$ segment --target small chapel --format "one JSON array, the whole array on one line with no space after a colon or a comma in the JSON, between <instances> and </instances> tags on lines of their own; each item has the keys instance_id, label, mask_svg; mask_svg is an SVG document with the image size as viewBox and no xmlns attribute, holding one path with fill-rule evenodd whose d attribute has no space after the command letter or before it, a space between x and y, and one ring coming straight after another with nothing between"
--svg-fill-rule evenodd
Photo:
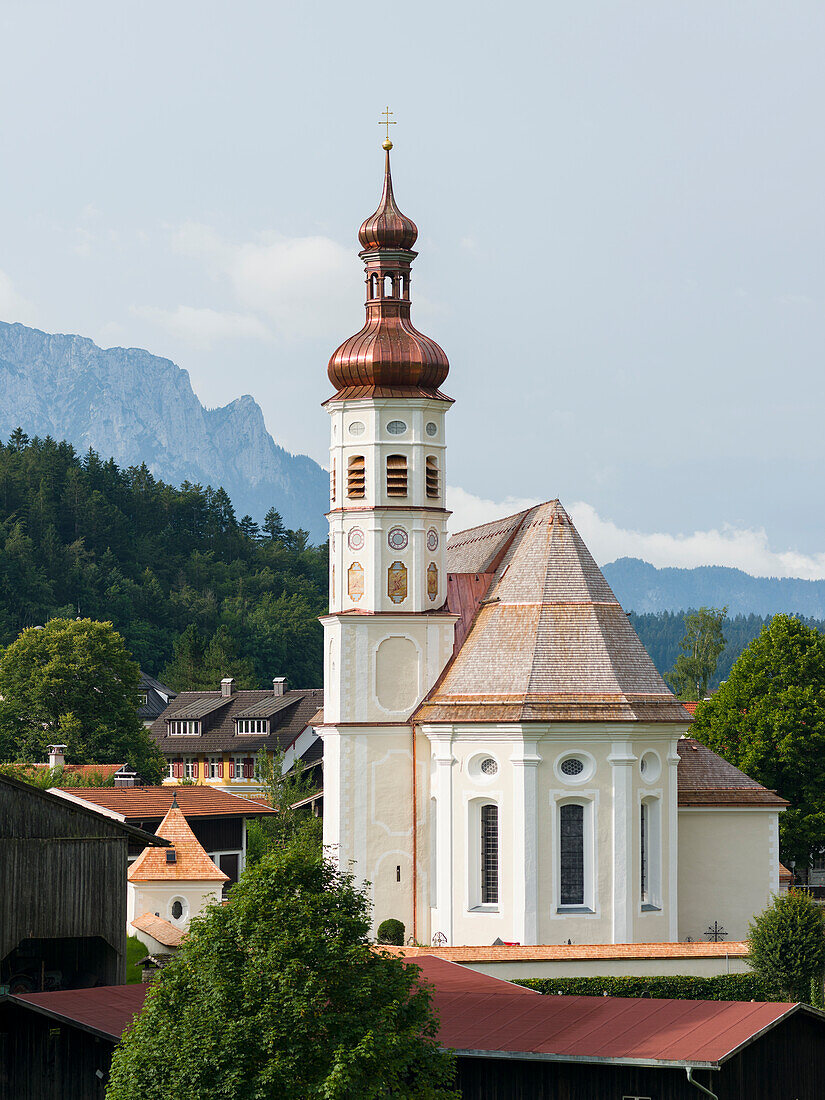
<instances>
[{"instance_id":1,"label":"small chapel","mask_svg":"<svg viewBox=\"0 0 825 1100\"><path fill-rule=\"evenodd\" d=\"M399 918L414 941L449 945L641 943L701 939L714 924L732 939L745 938L749 922L779 889L778 817L787 803L688 736L691 718L663 681L562 504L556 500L448 538L445 497L448 357L411 323L411 272L418 227L397 207L386 139L382 200L358 232L366 274L366 322L332 354L327 372L334 391L324 405L330 417L329 614L323 617L325 656L324 706L314 722L324 749L324 844L340 865L371 886L375 927L385 918Z\"/></svg>"}]
</instances>

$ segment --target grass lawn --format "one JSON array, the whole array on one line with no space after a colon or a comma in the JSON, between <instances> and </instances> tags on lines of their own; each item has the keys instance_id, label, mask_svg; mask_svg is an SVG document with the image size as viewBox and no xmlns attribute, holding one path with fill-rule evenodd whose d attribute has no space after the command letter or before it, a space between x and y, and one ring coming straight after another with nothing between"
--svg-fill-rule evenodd
<instances>
[{"instance_id":1,"label":"grass lawn","mask_svg":"<svg viewBox=\"0 0 825 1100\"><path fill-rule=\"evenodd\" d=\"M147 949L136 936L132 935L127 938L126 963L126 979L127 983L140 983L142 980L142 969L136 964L139 960L145 957L148 953Z\"/></svg>"}]
</instances>

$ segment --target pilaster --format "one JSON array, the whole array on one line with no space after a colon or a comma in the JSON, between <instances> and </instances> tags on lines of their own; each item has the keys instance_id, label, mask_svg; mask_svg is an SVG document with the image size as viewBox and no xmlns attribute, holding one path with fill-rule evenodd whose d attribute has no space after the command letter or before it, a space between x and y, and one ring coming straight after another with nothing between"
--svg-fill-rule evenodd
<instances>
[{"instance_id":1,"label":"pilaster","mask_svg":"<svg viewBox=\"0 0 825 1100\"><path fill-rule=\"evenodd\" d=\"M521 741L514 745L510 758L513 768L513 833L514 839L513 862L513 907L514 915L513 936L524 945L535 945L538 939L538 766L541 760L536 741Z\"/></svg>"},{"instance_id":2,"label":"pilaster","mask_svg":"<svg viewBox=\"0 0 825 1100\"><path fill-rule=\"evenodd\" d=\"M613 943L632 943L633 892L633 862L632 767L636 760L630 741L614 741L608 759L612 771L613 835L613 897L612 902L613 932Z\"/></svg>"}]
</instances>

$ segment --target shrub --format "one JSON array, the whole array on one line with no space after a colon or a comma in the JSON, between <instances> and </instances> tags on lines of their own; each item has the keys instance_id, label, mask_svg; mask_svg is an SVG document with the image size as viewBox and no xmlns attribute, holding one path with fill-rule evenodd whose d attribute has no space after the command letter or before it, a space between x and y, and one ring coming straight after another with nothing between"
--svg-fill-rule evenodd
<instances>
[{"instance_id":1,"label":"shrub","mask_svg":"<svg viewBox=\"0 0 825 1100\"><path fill-rule=\"evenodd\" d=\"M819 906L803 891L791 890L787 894L775 897L770 905L758 916L749 928L749 948L751 965L756 973L782 990L787 999L805 1002L811 997L812 982L816 980L821 984L825 961L825 918Z\"/></svg>"},{"instance_id":2,"label":"shrub","mask_svg":"<svg viewBox=\"0 0 825 1100\"><path fill-rule=\"evenodd\" d=\"M396 919L390 918L380 923L377 932L377 943L385 945L403 946L405 937L405 927L404 923Z\"/></svg>"},{"instance_id":3,"label":"shrub","mask_svg":"<svg viewBox=\"0 0 825 1100\"><path fill-rule=\"evenodd\" d=\"M779 990L764 979L754 974L747 973L700 977L684 975L645 977L627 976L548 978L519 980L515 983L549 995L555 994L592 996L641 997L668 999L767 1001L779 999Z\"/></svg>"}]
</instances>

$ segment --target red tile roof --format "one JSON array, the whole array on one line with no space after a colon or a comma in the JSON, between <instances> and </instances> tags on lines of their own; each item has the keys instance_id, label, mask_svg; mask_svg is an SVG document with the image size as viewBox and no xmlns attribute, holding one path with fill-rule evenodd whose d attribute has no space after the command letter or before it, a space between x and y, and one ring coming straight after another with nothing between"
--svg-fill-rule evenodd
<instances>
[{"instance_id":1,"label":"red tile roof","mask_svg":"<svg viewBox=\"0 0 825 1100\"><path fill-rule=\"evenodd\" d=\"M176 794L179 806L187 818L195 816L254 816L278 812L258 799L248 799L206 785L198 786L163 787L97 788L86 789L68 788L68 792L88 802L119 814L128 820L144 820L163 817L171 807L173 794Z\"/></svg>"},{"instance_id":2,"label":"red tile roof","mask_svg":"<svg viewBox=\"0 0 825 1100\"><path fill-rule=\"evenodd\" d=\"M146 933L165 946L177 948L181 944L184 934L182 930L164 919L157 916L153 913L147 912L136 918L132 922L133 927Z\"/></svg>"},{"instance_id":3,"label":"red tile roof","mask_svg":"<svg viewBox=\"0 0 825 1100\"><path fill-rule=\"evenodd\" d=\"M801 1008L796 1004L542 995L530 998L514 993L510 985L475 973L451 987L445 978L445 961L423 956L413 960L422 970L422 977L434 986L434 1000L440 1022L439 1043L460 1053L537 1056L557 1060L602 1061L627 1061L635 1064L670 1063L715 1067L763 1030Z\"/></svg>"},{"instance_id":4,"label":"red tile roof","mask_svg":"<svg viewBox=\"0 0 825 1100\"><path fill-rule=\"evenodd\" d=\"M230 879L209 857L194 835L184 815L177 806L172 806L158 828L157 835L169 840L176 855L175 862L168 860L169 849L146 847L130 867L127 875L129 882L177 881L206 882L226 882Z\"/></svg>"},{"instance_id":5,"label":"red tile roof","mask_svg":"<svg viewBox=\"0 0 825 1100\"><path fill-rule=\"evenodd\" d=\"M95 1034L118 1041L125 1029L142 1009L148 986L143 984L125 985L18 995L8 999L23 1004L54 1019L67 1021Z\"/></svg>"},{"instance_id":6,"label":"red tile roof","mask_svg":"<svg viewBox=\"0 0 825 1100\"><path fill-rule=\"evenodd\" d=\"M388 949L414 961L419 957L438 957L449 962L467 964L500 961L534 961L557 960L563 961L597 959L603 960L630 959L747 957L748 946L746 941L724 941L720 942L664 942L621 944L566 944L529 946L513 945L424 948L406 947Z\"/></svg>"},{"instance_id":7,"label":"red tile roof","mask_svg":"<svg viewBox=\"0 0 825 1100\"><path fill-rule=\"evenodd\" d=\"M682 705L688 712L691 716L695 715L696 708L699 706L698 702L682 702Z\"/></svg>"}]
</instances>

